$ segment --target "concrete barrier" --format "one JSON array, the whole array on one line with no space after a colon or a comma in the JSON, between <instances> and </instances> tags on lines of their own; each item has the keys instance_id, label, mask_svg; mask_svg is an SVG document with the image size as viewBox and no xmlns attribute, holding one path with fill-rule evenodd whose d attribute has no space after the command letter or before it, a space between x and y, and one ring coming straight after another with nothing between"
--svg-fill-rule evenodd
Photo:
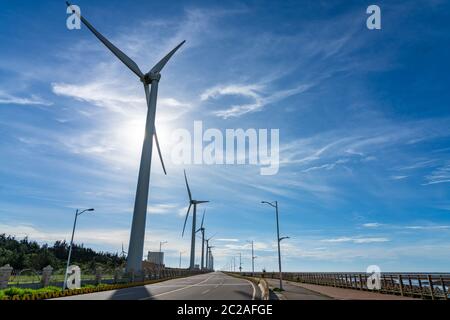
<instances>
[{"instance_id":1,"label":"concrete barrier","mask_svg":"<svg viewBox=\"0 0 450 320\"><path fill-rule=\"evenodd\" d=\"M269 300L270 296L270 291L269 286L266 280L262 278L260 278L258 285L261 291L261 294L262 300Z\"/></svg>"}]
</instances>

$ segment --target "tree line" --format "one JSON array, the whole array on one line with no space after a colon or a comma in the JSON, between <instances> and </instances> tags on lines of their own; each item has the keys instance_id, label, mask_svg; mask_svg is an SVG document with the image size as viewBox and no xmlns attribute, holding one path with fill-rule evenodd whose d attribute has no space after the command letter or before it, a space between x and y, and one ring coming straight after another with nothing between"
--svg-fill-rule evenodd
<instances>
[{"instance_id":1,"label":"tree line","mask_svg":"<svg viewBox=\"0 0 450 320\"><path fill-rule=\"evenodd\" d=\"M27 236L23 239L19 240L12 236L8 236L5 234L0 234L0 267L8 264L15 269L31 269L40 270L50 264L55 270L65 268L69 250L69 244L65 241L56 241L51 247L47 244L40 245L35 241L30 241ZM71 264L75 264L84 270L93 270L98 267L106 269L112 269L123 266L125 262L125 258L118 255L106 252L97 252L90 248L87 248L82 245L74 244L72 249Z\"/></svg>"}]
</instances>

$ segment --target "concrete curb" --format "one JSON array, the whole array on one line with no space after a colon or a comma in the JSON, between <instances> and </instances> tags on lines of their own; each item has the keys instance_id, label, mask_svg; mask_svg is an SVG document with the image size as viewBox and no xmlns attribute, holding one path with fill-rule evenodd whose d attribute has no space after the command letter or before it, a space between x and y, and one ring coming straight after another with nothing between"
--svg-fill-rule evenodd
<instances>
[{"instance_id":1,"label":"concrete curb","mask_svg":"<svg viewBox=\"0 0 450 320\"><path fill-rule=\"evenodd\" d=\"M258 278L244 276L237 274L225 272L222 272L225 274L233 277L250 281L254 284L260 289L261 293L261 299L264 300L269 300L269 292L268 285L266 281L262 279L256 279Z\"/></svg>"}]
</instances>

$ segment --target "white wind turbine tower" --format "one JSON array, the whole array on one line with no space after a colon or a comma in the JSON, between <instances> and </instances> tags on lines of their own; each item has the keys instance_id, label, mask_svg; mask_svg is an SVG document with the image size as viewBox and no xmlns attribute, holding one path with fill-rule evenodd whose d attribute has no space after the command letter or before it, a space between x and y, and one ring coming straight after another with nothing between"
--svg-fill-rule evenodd
<instances>
[{"instance_id":1,"label":"white wind turbine tower","mask_svg":"<svg viewBox=\"0 0 450 320\"><path fill-rule=\"evenodd\" d=\"M195 262L195 235L197 230L196 229L196 216L197 204L207 203L210 201L203 201L193 200L192 197L191 190L190 190L186 174L184 170L184 175L187 189L189 197L189 205L186 216L183 229L182 236L183 238L184 234L186 225L188 217L190 212L191 206L193 206L192 228L191 246L190 261L190 268L194 270Z\"/></svg>"},{"instance_id":2,"label":"white wind turbine tower","mask_svg":"<svg viewBox=\"0 0 450 320\"><path fill-rule=\"evenodd\" d=\"M202 236L202 244L201 261L201 270L205 269L204 268L204 253L205 235L205 229L203 225L204 225L204 221L206 209L205 209L203 213L203 215L201 225L199 229L195 232L201 232Z\"/></svg>"},{"instance_id":3,"label":"white wind turbine tower","mask_svg":"<svg viewBox=\"0 0 450 320\"><path fill-rule=\"evenodd\" d=\"M159 146L159 144L155 129L155 120L158 86L161 76L160 72L174 54L185 42L184 40L152 68L148 73L144 74L135 62L110 42L93 27L83 16L79 15L79 17L83 23L108 49L132 71L137 75L144 86L147 104L147 113L144 140L142 150L137 187L128 253L126 270L129 272L140 272L142 268L142 259L143 255L145 231L149 186L151 164L153 144L153 136L155 139L156 145L165 175L166 171ZM75 9L71 11L78 14ZM66 2L70 8L70 2Z\"/></svg>"},{"instance_id":4,"label":"white wind turbine tower","mask_svg":"<svg viewBox=\"0 0 450 320\"><path fill-rule=\"evenodd\" d=\"M211 265L210 266L210 261L209 257L210 250L209 241L214 237L217 235L217 231L214 235L209 238L205 240L206 244L206 269L209 270Z\"/></svg>"}]
</instances>

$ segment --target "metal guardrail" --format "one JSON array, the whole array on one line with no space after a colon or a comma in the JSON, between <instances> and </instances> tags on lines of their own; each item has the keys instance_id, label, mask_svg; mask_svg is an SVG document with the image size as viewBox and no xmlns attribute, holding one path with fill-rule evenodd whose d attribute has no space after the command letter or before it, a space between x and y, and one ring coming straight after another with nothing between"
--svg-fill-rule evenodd
<instances>
[{"instance_id":1,"label":"metal guardrail","mask_svg":"<svg viewBox=\"0 0 450 320\"><path fill-rule=\"evenodd\" d=\"M381 293L435 300L441 299L448 300L450 297L450 274L446 273L382 273L380 278L381 282L381 290L372 290L367 287L367 283L369 275L365 273L295 273L289 272L287 273L282 273L283 280L312 284L367 291L373 291ZM268 278L279 279L279 273L264 272L266 273L259 272L257 273L240 273L245 276L256 276L264 278Z\"/></svg>"}]
</instances>

